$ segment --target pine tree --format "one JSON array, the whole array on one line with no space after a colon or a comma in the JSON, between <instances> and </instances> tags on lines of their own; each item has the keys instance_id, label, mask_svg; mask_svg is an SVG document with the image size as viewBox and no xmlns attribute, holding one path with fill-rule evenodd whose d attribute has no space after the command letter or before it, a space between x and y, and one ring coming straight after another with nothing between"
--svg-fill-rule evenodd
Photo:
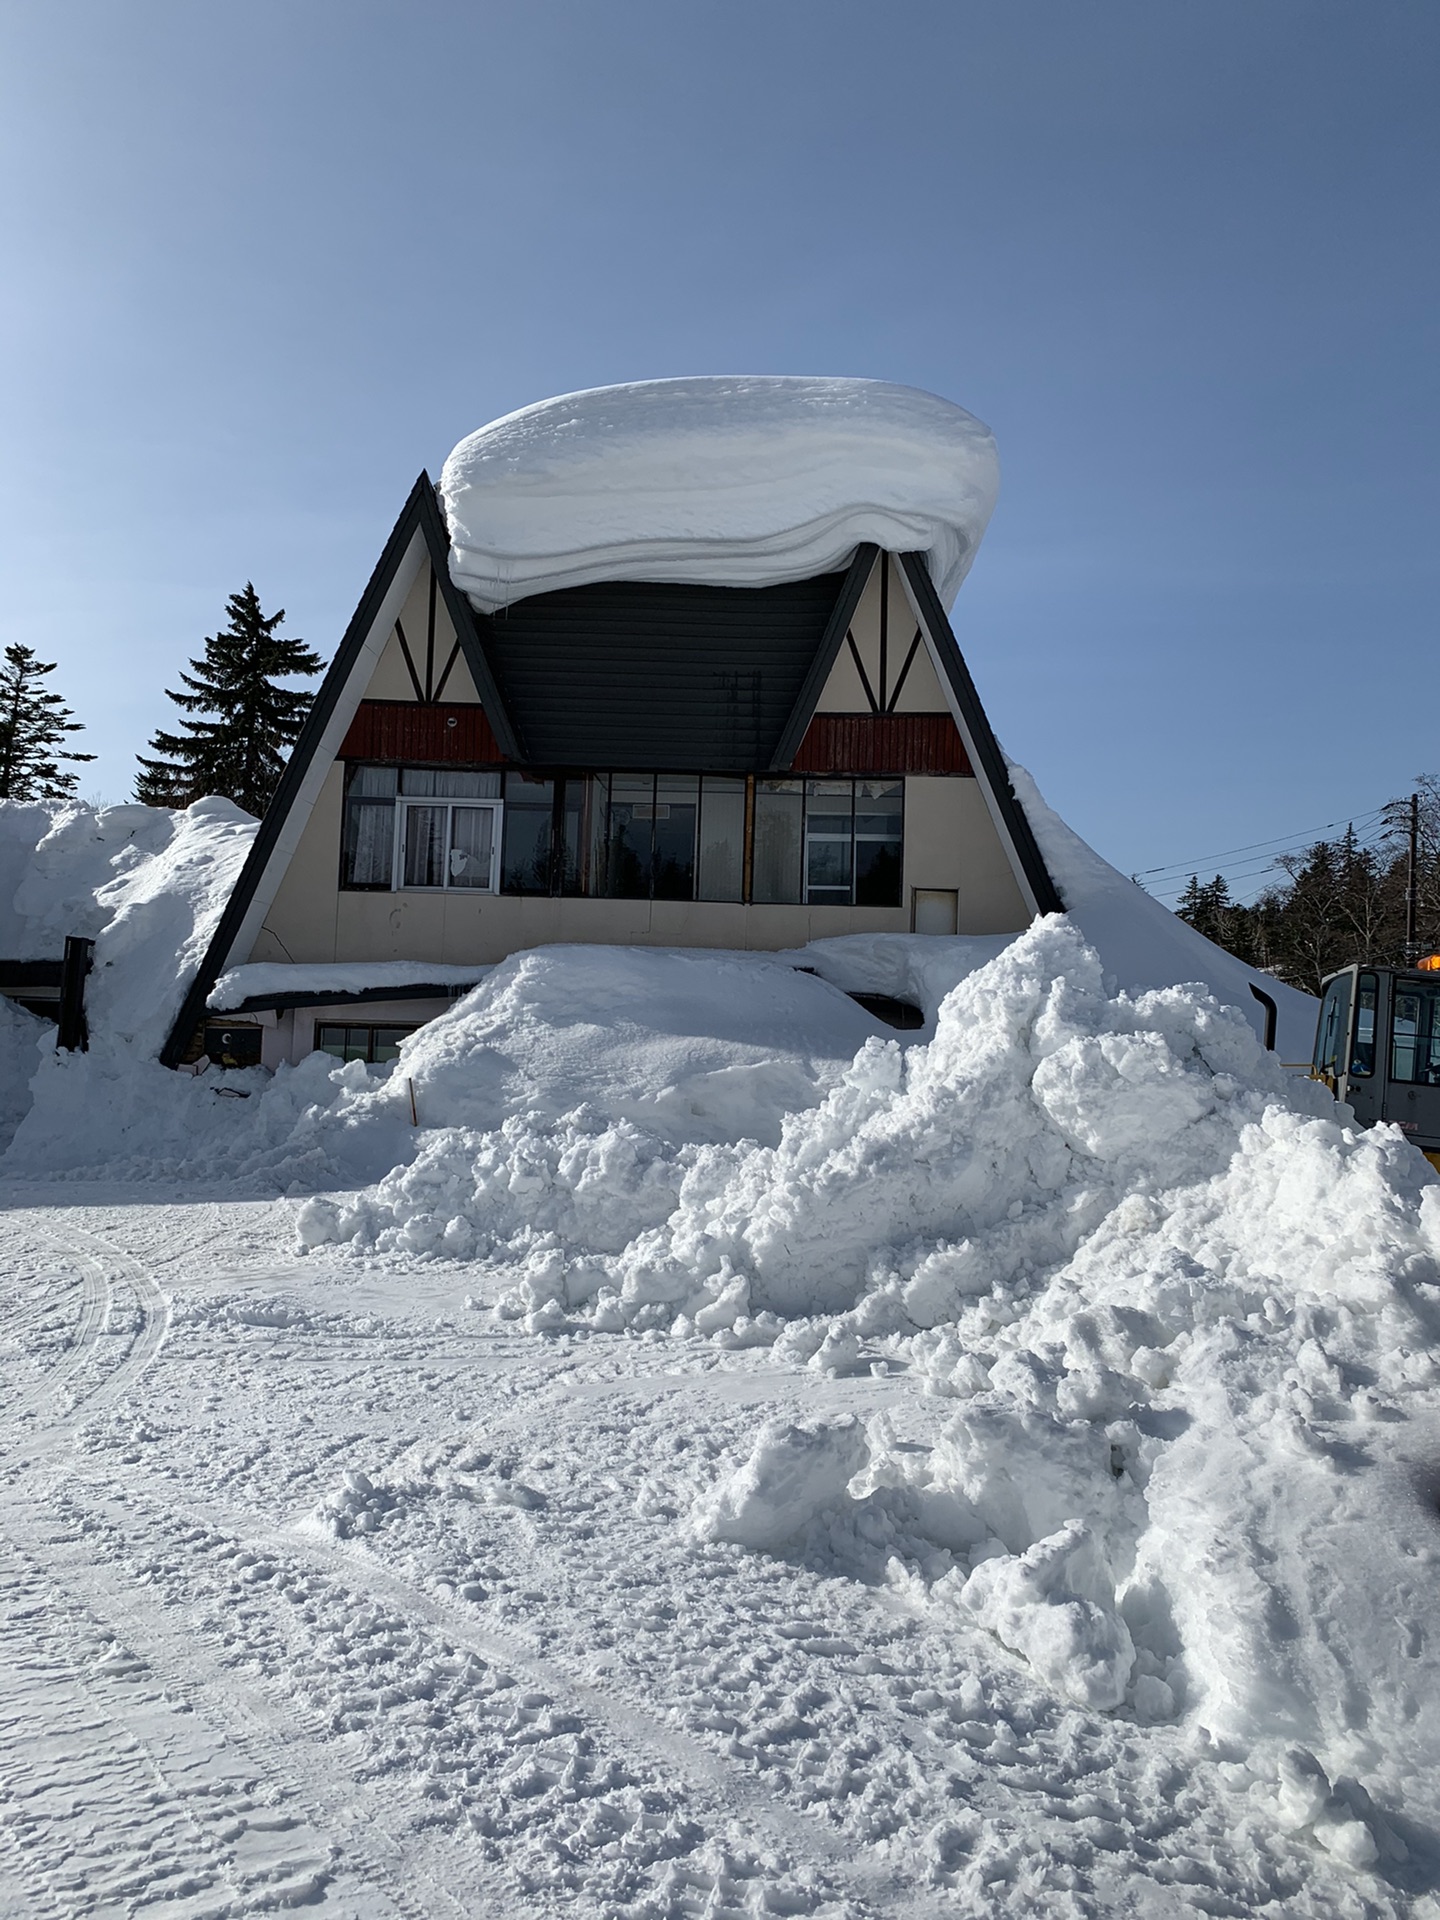
<instances>
[{"instance_id":1,"label":"pine tree","mask_svg":"<svg viewBox=\"0 0 1440 1920\"><path fill-rule=\"evenodd\" d=\"M59 695L42 686L42 678L55 670L55 663L42 663L31 648L15 644L5 647L0 677L0 800L64 799L75 792L79 776L64 769L61 763L89 763L97 756L64 750L67 735L84 730Z\"/></svg>"},{"instance_id":2,"label":"pine tree","mask_svg":"<svg viewBox=\"0 0 1440 1920\"><path fill-rule=\"evenodd\" d=\"M186 716L181 734L157 731L151 742L152 754L137 756L141 770L135 784L136 799L155 806L184 807L209 794L222 795L256 816L264 813L311 704L312 692L277 685L283 679L313 675L321 669L323 660L300 639L278 637L285 609L267 617L250 582L227 600L228 626L205 639L203 656L190 662L193 673L179 675L188 692L166 692Z\"/></svg>"}]
</instances>

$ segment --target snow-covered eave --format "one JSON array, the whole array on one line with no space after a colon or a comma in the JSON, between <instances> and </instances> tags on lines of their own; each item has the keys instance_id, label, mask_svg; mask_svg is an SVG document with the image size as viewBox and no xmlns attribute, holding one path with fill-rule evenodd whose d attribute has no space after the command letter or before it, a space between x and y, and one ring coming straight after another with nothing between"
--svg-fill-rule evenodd
<instances>
[{"instance_id":1,"label":"snow-covered eave","mask_svg":"<svg viewBox=\"0 0 1440 1920\"><path fill-rule=\"evenodd\" d=\"M494 969L491 964L456 965L418 961L336 963L251 963L228 970L214 985L206 1010L219 1013L242 1013L334 1004L348 1005L402 999L453 999L467 992Z\"/></svg>"}]
</instances>

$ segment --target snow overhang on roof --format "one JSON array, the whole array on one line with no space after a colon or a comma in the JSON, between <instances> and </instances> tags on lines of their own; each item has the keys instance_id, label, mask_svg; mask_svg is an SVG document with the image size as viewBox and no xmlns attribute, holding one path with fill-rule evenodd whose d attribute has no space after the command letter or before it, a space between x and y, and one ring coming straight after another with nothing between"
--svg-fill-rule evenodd
<instances>
[{"instance_id":1,"label":"snow overhang on roof","mask_svg":"<svg viewBox=\"0 0 1440 1920\"><path fill-rule=\"evenodd\" d=\"M955 404L915 388L861 379L717 376L631 383L557 397L506 415L463 440L446 460L440 483L450 534L452 578L486 614L536 593L612 580L764 587L843 569L862 541L892 552L923 552L942 604L950 604L973 559L999 490L996 445L988 428Z\"/></svg>"}]
</instances>

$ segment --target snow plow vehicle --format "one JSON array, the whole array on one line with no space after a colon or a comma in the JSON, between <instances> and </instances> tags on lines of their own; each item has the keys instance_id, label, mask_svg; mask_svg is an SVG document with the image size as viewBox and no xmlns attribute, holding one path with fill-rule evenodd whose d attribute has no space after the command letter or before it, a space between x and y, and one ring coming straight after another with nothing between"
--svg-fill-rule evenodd
<instances>
[{"instance_id":1,"label":"snow plow vehicle","mask_svg":"<svg viewBox=\"0 0 1440 1920\"><path fill-rule=\"evenodd\" d=\"M1328 977L1324 982L1310 1076L1326 1084L1338 1100L1349 1105L1362 1127L1388 1122L1397 1126L1440 1171L1440 955L1432 955L1408 969L1353 965Z\"/></svg>"}]
</instances>

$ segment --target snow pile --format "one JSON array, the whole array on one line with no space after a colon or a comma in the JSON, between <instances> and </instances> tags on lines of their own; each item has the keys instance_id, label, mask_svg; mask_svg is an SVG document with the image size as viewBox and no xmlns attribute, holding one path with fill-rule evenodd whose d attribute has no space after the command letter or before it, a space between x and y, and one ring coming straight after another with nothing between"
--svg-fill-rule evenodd
<instances>
[{"instance_id":1,"label":"snow pile","mask_svg":"<svg viewBox=\"0 0 1440 1920\"><path fill-rule=\"evenodd\" d=\"M95 939L94 969L85 992L93 1045L116 1040L150 1056L158 1051L234 886L258 824L229 801L209 797L178 813L131 804L97 808L76 801L37 806L0 804L0 952L8 958L60 959L67 934Z\"/></svg>"},{"instance_id":2,"label":"snow pile","mask_svg":"<svg viewBox=\"0 0 1440 1920\"><path fill-rule=\"evenodd\" d=\"M1263 1032L1265 1014L1251 992L1252 981L1274 1000L1277 1010L1276 1052L1288 1063L1309 1063L1318 1007L1317 1000L1242 962L1200 934L1100 856L1047 805L1029 772L1009 761L1012 782L1051 873L1061 890L1070 916L1099 954L1111 982L1130 991L1189 981L1204 982L1219 999L1240 1009L1257 1032Z\"/></svg>"},{"instance_id":3,"label":"snow pile","mask_svg":"<svg viewBox=\"0 0 1440 1920\"><path fill-rule=\"evenodd\" d=\"M10 1000L0 996L0 1152L6 1147L30 1107L30 1083L39 1065L41 1047L48 1034L53 1046L53 1027Z\"/></svg>"},{"instance_id":4,"label":"snow pile","mask_svg":"<svg viewBox=\"0 0 1440 1920\"><path fill-rule=\"evenodd\" d=\"M430 1135L414 1162L344 1208L313 1201L300 1214L304 1239L492 1257L520 1276L499 1309L538 1331L668 1327L731 1347L763 1343L823 1374L909 1373L947 1413L922 1444L884 1415L867 1425L777 1423L697 1505L691 1524L703 1538L810 1556L898 1585L913 1603L995 1636L1065 1700L1156 1721L1186 1715L1221 1750L1250 1756L1275 1786L1275 1808L1347 1859L1373 1858L1394 1840L1351 1777L1440 1776L1440 1734L1414 1713L1403 1648L1440 1629L1434 1582L1440 1534L1427 1486L1440 1406L1440 1184L1395 1131L1355 1132L1321 1089L1286 1075L1239 1015L1196 986L1111 995L1097 956L1063 918L1041 922L948 994L928 1044L870 1039L821 1101L786 1118L775 1143L674 1144L591 1108Z\"/></svg>"},{"instance_id":5,"label":"snow pile","mask_svg":"<svg viewBox=\"0 0 1440 1920\"><path fill-rule=\"evenodd\" d=\"M176 1015L249 850L257 823L225 799L209 798L177 813L130 804L98 808L75 801L50 804L0 803L0 952L6 959L61 959L68 934L92 938L96 944L85 996L92 1054L59 1057L53 1046L54 1030L0 1000L0 1146L26 1118L33 1088L46 1090L47 1115L29 1162L38 1170L105 1158L115 1141L104 1125L107 1085L116 1121L133 1123L138 1141L167 1130L172 1104L158 1092L146 1101L140 1088Z\"/></svg>"},{"instance_id":6,"label":"snow pile","mask_svg":"<svg viewBox=\"0 0 1440 1920\"><path fill-rule=\"evenodd\" d=\"M872 542L889 551L924 551L941 600L949 604L969 568L994 506L998 485L997 455L990 431L960 407L924 391L874 380L784 377L705 377L638 382L561 396L516 411L468 436L447 458L440 483L452 542L451 575L477 606L488 613L528 595L605 580L645 580L757 586L802 579L847 565L858 543Z\"/></svg>"}]
</instances>

